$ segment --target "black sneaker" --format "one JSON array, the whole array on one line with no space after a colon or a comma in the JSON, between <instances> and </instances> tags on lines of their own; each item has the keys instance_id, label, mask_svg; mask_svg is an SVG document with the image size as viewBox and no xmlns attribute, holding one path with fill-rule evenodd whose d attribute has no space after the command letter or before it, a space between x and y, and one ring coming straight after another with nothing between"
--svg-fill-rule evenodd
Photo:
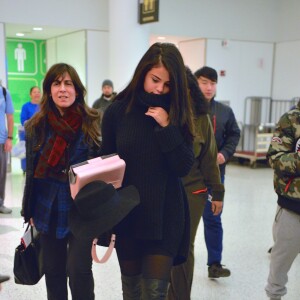
<instances>
[{"instance_id":1,"label":"black sneaker","mask_svg":"<svg viewBox=\"0 0 300 300\"><path fill-rule=\"evenodd\" d=\"M223 268L223 265L219 264L212 264L212 265L208 267L208 277L211 278L229 277L231 274L230 270L226 268Z\"/></svg>"}]
</instances>

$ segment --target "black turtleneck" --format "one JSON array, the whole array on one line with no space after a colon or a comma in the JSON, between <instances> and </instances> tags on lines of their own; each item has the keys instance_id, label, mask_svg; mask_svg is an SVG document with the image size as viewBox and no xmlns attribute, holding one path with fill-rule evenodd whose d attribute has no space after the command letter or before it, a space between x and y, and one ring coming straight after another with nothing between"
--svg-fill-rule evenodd
<instances>
[{"instance_id":1,"label":"black turtleneck","mask_svg":"<svg viewBox=\"0 0 300 300\"><path fill-rule=\"evenodd\" d=\"M165 111L169 113L170 109L170 102L171 102L170 98L170 94L151 94L144 91L140 91L137 95L138 96L135 102L138 106L142 106L146 108L147 109L150 107L160 107L164 109Z\"/></svg>"},{"instance_id":2,"label":"black turtleneck","mask_svg":"<svg viewBox=\"0 0 300 300\"><path fill-rule=\"evenodd\" d=\"M126 162L126 169L123 186L134 184L140 192L141 203L130 215L134 225L134 237L145 239L161 239L164 235L163 231L166 213L179 220L172 230L174 236L183 230L184 222L184 199L180 177L187 175L194 161L192 146L186 143L179 129L175 126L160 127L153 118L145 115L149 106L160 106L169 112L170 102L170 95L155 95L142 92L138 96L130 112L124 113L129 102L125 99L113 102L107 109L104 115L102 123L102 154L118 153Z\"/></svg>"}]
</instances>

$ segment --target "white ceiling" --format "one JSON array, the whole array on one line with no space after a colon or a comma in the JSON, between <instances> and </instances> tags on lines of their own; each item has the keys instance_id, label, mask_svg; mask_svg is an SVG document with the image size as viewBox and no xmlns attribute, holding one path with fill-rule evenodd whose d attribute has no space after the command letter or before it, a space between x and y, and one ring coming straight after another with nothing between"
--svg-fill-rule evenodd
<instances>
[{"instance_id":1,"label":"white ceiling","mask_svg":"<svg viewBox=\"0 0 300 300\"><path fill-rule=\"evenodd\" d=\"M34 31L33 28L36 27L41 27L37 25L34 25L11 24L6 23L5 26L6 37L9 38L19 38L28 39L40 39L44 40L55 37L64 35L75 31L74 28L70 29L66 28L62 28L49 26L40 26L44 29L41 31ZM23 37L16 36L16 33L20 33L18 32L24 33Z\"/></svg>"},{"instance_id":2,"label":"white ceiling","mask_svg":"<svg viewBox=\"0 0 300 300\"><path fill-rule=\"evenodd\" d=\"M5 25L6 38L30 39L38 39L45 40L56 37L64 35L79 30L83 29L65 28L48 26L42 26L43 30L41 31L36 31L32 29L35 27L40 27L36 25L9 24L7 22ZM173 36L164 36L162 37L158 35L150 35L150 44L153 44L155 42L169 42L178 45L178 42L184 40L191 39L191 37ZM24 33L23 37L16 36L16 33Z\"/></svg>"}]
</instances>

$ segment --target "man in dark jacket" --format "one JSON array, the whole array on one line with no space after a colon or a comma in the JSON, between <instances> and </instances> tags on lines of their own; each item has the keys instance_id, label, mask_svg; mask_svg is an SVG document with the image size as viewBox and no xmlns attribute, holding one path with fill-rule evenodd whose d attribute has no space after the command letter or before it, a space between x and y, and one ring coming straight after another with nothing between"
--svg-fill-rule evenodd
<instances>
[{"instance_id":1,"label":"man in dark jacket","mask_svg":"<svg viewBox=\"0 0 300 300\"><path fill-rule=\"evenodd\" d=\"M92 107L99 110L102 116L107 107L111 104L116 95L116 94L113 90L113 83L111 80L107 79L103 81L102 86L102 93L101 97L96 100L93 104Z\"/></svg>"},{"instance_id":2,"label":"man in dark jacket","mask_svg":"<svg viewBox=\"0 0 300 300\"><path fill-rule=\"evenodd\" d=\"M218 77L216 70L206 66L195 72L199 86L205 98L209 102L210 110L209 112L216 140L218 150L217 161L220 171L221 181L224 185L226 163L233 155L240 139L240 130L237 124L234 113L230 107L215 100L214 98L216 93ZM214 215L212 209L211 197L209 196L203 213L204 231L206 245L208 253L208 277L213 278L226 277L230 276L230 270L225 268L221 265L223 245L223 231L221 219L221 213L217 215Z\"/></svg>"}]
</instances>

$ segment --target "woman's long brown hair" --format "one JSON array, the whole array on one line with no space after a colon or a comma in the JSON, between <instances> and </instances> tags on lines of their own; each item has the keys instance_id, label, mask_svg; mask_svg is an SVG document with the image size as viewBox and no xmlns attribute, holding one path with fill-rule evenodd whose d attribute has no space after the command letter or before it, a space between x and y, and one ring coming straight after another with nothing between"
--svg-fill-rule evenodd
<instances>
[{"instance_id":1,"label":"woman's long brown hair","mask_svg":"<svg viewBox=\"0 0 300 300\"><path fill-rule=\"evenodd\" d=\"M60 77L65 77L68 73L74 85L77 94L75 104L77 103L77 110L82 116L82 129L84 133L86 142L91 145L93 142L98 145L100 144L100 115L98 111L87 106L84 99L86 94L86 90L82 83L76 70L71 66L65 63L59 63L53 65L48 71L43 82L43 94L39 110L26 124L26 132L30 133L38 128L38 138L37 149L45 142L45 134L47 123L47 115L50 110L55 111L56 107L51 96L51 84Z\"/></svg>"}]
</instances>

